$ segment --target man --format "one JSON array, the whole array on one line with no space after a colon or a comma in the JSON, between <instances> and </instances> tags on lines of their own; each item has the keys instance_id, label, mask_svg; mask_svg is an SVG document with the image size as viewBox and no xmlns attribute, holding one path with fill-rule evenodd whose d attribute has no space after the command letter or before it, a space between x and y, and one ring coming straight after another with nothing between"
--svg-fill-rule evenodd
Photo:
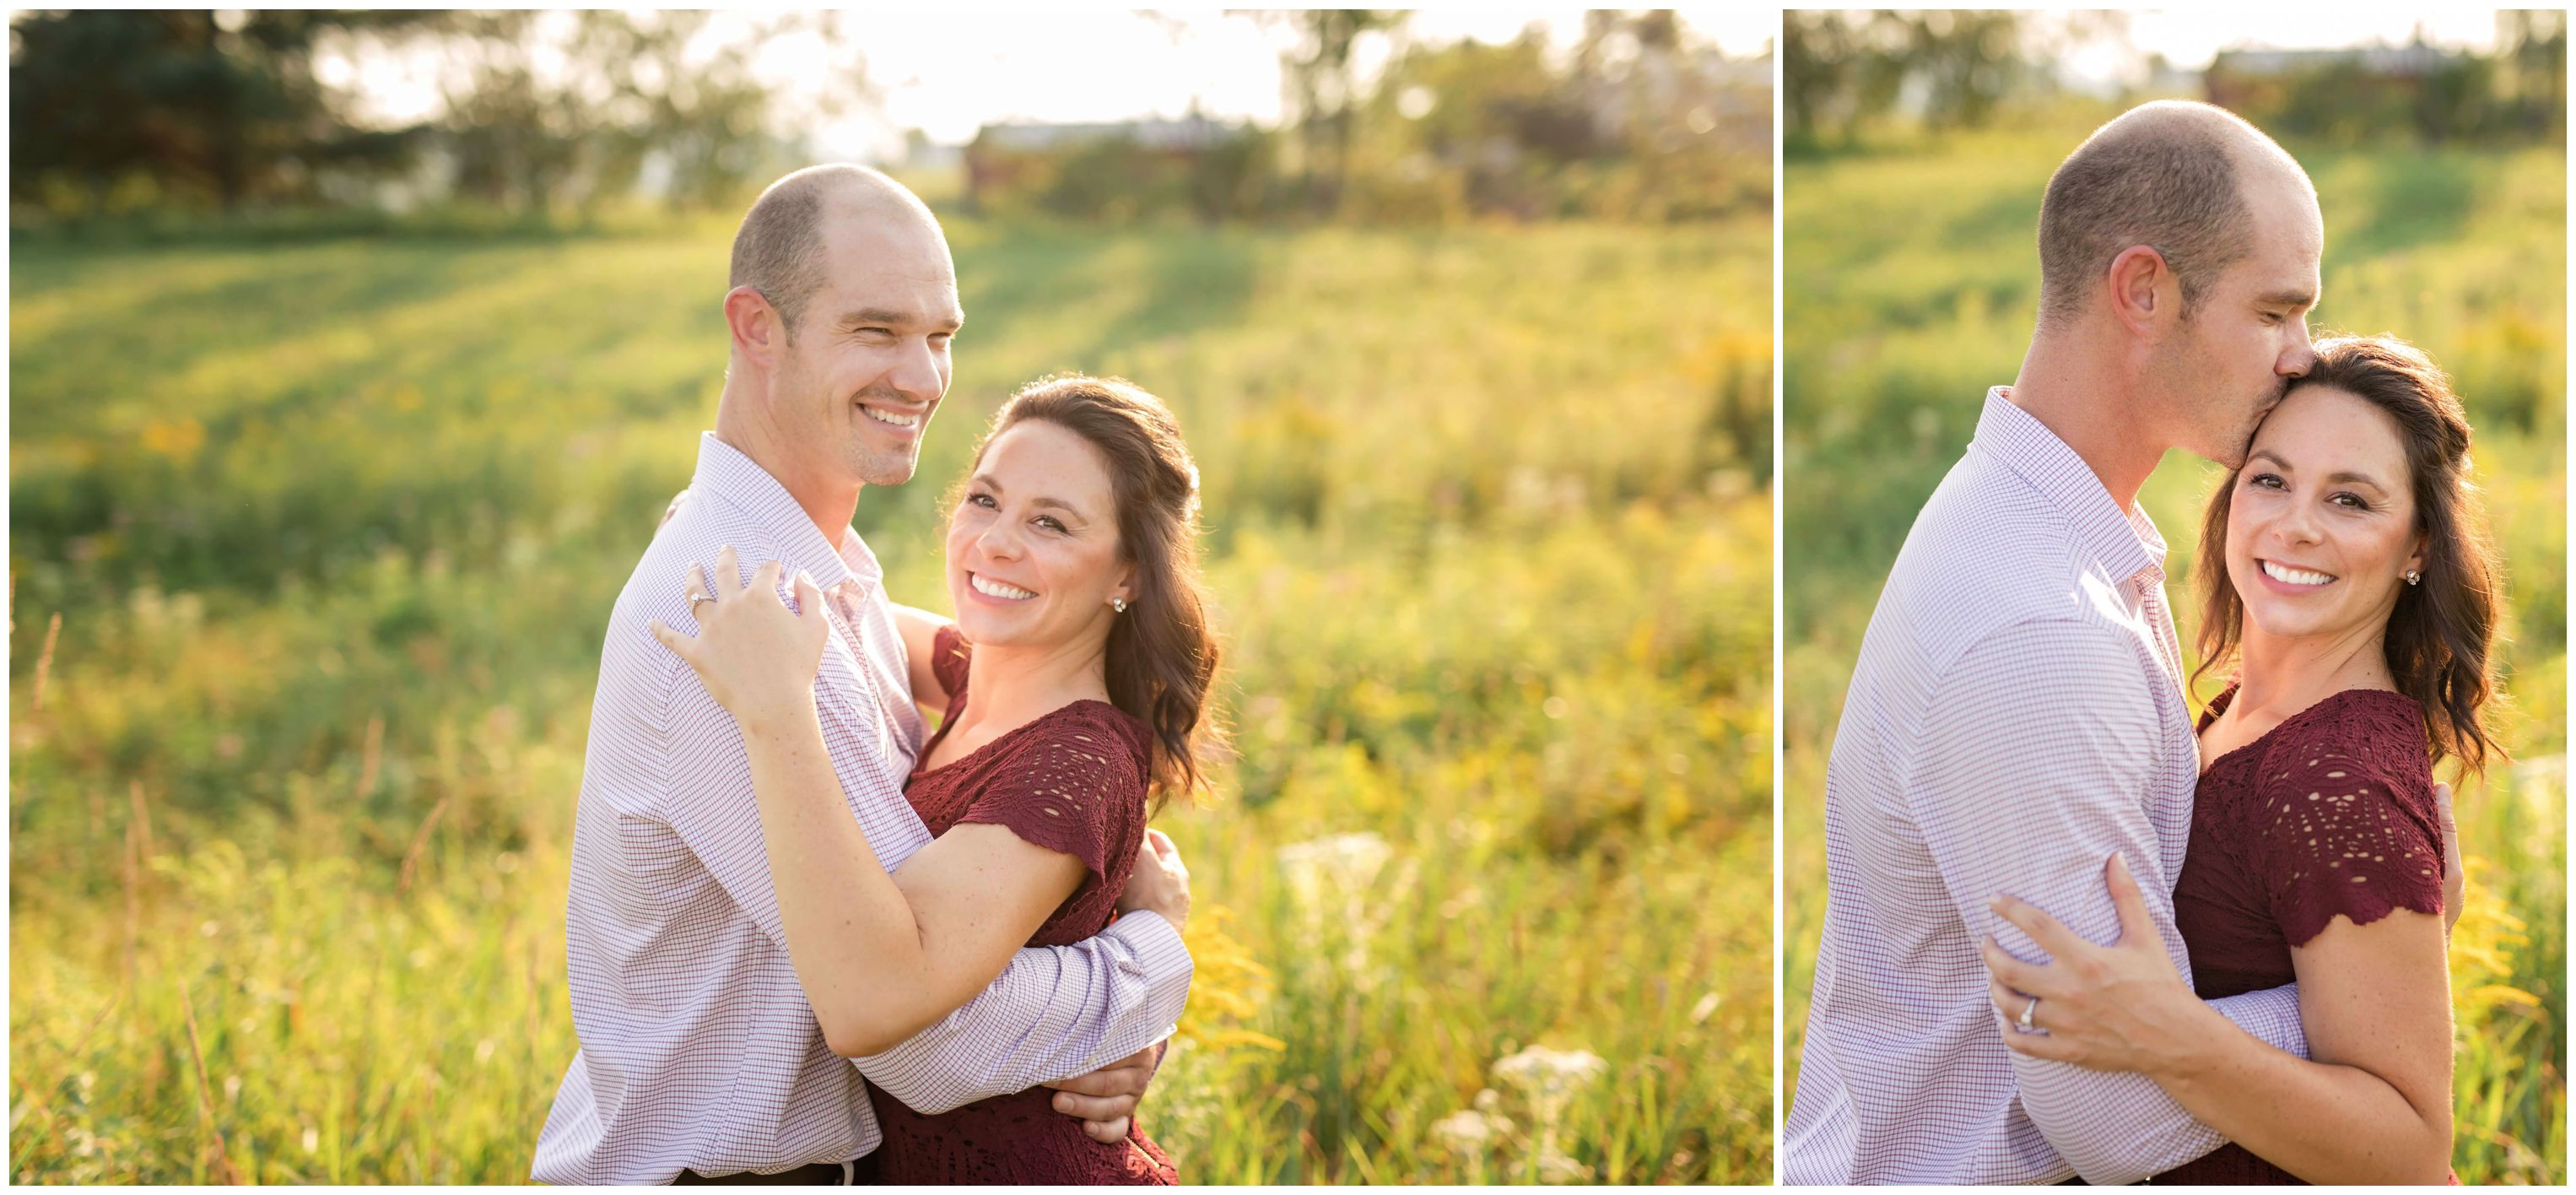
<instances>
[{"instance_id":1,"label":"man","mask_svg":"<svg viewBox=\"0 0 2576 1195\"><path fill-rule=\"evenodd\" d=\"M1977 943L1989 934L2024 959L2047 954L1986 906L2005 891L2042 908L2094 942L2115 940L2119 922L2104 884L2105 858L2119 851L2140 881L2165 952L2190 976L2169 898L2186 846L2199 760L2163 572L2164 544L2135 495L2169 447L2238 466L2259 421L2313 363L2305 317L2318 298L2323 231L2312 185L2291 157L2251 125L2209 105L2159 101L2103 125L2057 169L2044 195L2039 231L2042 282L2038 323L2017 379L1990 391L1972 444L1919 514L1876 606L1849 689L1827 773L1828 907L1799 1086L1783 1139L1783 1172L1790 1183L2134 1183L2198 1157L2222 1143L2147 1078L2036 1060L2004 1048ZM2304 1058L2295 987L2211 1002L2245 1032Z\"/></svg>"},{"instance_id":2,"label":"man","mask_svg":"<svg viewBox=\"0 0 2576 1195\"><path fill-rule=\"evenodd\" d=\"M747 567L772 558L810 574L825 593L834 627L816 686L828 746L851 810L890 871L930 839L901 792L924 737L902 644L874 556L849 526L863 487L907 482L924 432L950 381L949 343L961 322L952 261L936 218L908 191L879 173L854 166L821 166L788 175L759 197L736 235L725 313L732 346L714 434L703 436L690 497L656 537L619 597L609 623L576 822L567 924L571 996L580 1045L539 1140L533 1177L555 1183L663 1183L722 1177L846 1182L880 1136L861 1076L925 1112L1041 1085L1068 1087L1055 1106L1089 1120L1093 1137L1116 1141L1187 995L1192 965L1172 921L1140 909L1078 947L1022 950L988 990L935 1026L883 1055L846 1061L828 1049L785 950L741 733L687 666L650 635L651 618L694 632L681 571L732 544ZM1139 884L1176 883L1179 863L1144 851Z\"/></svg>"}]
</instances>

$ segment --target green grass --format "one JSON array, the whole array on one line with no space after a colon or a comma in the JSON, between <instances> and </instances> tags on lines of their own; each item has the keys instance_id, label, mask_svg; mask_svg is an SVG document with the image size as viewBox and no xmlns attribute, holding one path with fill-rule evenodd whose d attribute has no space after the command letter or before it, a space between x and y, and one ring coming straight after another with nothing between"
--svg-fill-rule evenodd
<instances>
[{"instance_id":1,"label":"green grass","mask_svg":"<svg viewBox=\"0 0 2576 1195\"><path fill-rule=\"evenodd\" d=\"M1200 977L1184 1044L1149 1098L1143 1123L1202 1182L1474 1181L1528 1176L1543 1136L1606 1182L1764 1182L1769 1174L1767 226L1102 234L953 224L968 317L956 383L913 485L866 494L858 518L903 599L938 602L936 498L961 468L977 427L1014 385L1054 369L1125 374L1173 402L1201 461L1239 752L1219 806L1161 817L1193 863ZM22 244L12 261L11 1177L26 1182L348 1181L519 1182L573 1042L561 955L568 844L599 638L609 606L711 420L725 346L718 310L729 227L577 238L406 238L143 247ZM1546 1124L1491 1068L1531 1044L1594 1051L1608 1067ZM1364 831L1391 848L1385 867L1300 902L1278 860L1288 844ZM1428 1128L1493 1086L1519 1131L1488 1152L1454 1155Z\"/></svg>"},{"instance_id":2,"label":"green grass","mask_svg":"<svg viewBox=\"0 0 2576 1195\"><path fill-rule=\"evenodd\" d=\"M2423 346L2450 371L2477 428L2475 459L2506 561L2511 608L2502 660L2512 707L2505 741L2520 763L2460 799L2465 851L2472 856L2472 896L2452 953L2458 1022L2455 1167L2466 1183L2565 1181L2565 786L2564 154L2551 151L2398 150L2317 154L2292 144L2317 183L2327 228L2321 331L2394 332ZM1793 162L1784 179L1785 578L1783 775L1787 1090L1791 1095L1824 908L1823 779L1850 667L1883 580L1915 512L1969 439L1987 386L2011 381L2027 341L2038 279L2032 234L2044 180L2085 128L1979 135L1857 158ZM2217 468L2176 452L2141 494L2170 544L2176 592L2187 586L2199 511ZM2186 642L2194 603L2179 602Z\"/></svg>"}]
</instances>

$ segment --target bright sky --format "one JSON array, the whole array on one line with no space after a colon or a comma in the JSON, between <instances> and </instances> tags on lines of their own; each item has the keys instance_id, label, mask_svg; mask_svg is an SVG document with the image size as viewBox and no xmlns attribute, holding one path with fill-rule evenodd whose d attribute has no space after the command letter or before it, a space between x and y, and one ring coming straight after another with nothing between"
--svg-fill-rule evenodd
<instances>
[{"instance_id":1,"label":"bright sky","mask_svg":"<svg viewBox=\"0 0 2576 1195\"><path fill-rule=\"evenodd\" d=\"M1280 52L1293 44L1293 33L1246 17L1208 13L941 11L853 12L844 17L850 45L838 50L815 38L779 38L761 46L760 73L786 82L788 121L808 126L825 156L874 156L895 151L903 128L922 128L935 143L963 144L985 123L1007 120L1082 122L1183 115L1195 102L1212 117L1277 122L1281 113ZM435 61L372 58L362 63L316 62L325 81L357 83L365 109L387 121L421 120L438 109ZM1535 21L1561 50L1579 39L1583 9L1430 9L1412 15L1408 35L1422 42L1507 41ZM1677 10L1686 31L1738 56L1762 53L1776 33L1777 11L1710 7ZM882 99L882 117L861 110L827 116L816 109L819 99L845 87L858 53ZM714 19L726 36L739 37L752 27L748 19L729 12ZM1365 78L1384 56L1381 48L1358 63Z\"/></svg>"}]
</instances>

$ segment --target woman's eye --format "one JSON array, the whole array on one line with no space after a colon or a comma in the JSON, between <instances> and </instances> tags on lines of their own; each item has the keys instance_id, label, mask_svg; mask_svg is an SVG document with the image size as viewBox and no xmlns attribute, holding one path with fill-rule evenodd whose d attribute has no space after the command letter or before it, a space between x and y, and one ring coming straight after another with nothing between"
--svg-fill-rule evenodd
<instances>
[{"instance_id":1,"label":"woman's eye","mask_svg":"<svg viewBox=\"0 0 2576 1195\"><path fill-rule=\"evenodd\" d=\"M978 493L970 495L967 499L968 504L989 509L995 505L992 498L988 495Z\"/></svg>"},{"instance_id":2,"label":"woman's eye","mask_svg":"<svg viewBox=\"0 0 2576 1195\"><path fill-rule=\"evenodd\" d=\"M2248 484L2259 488L2276 489L2281 488L2284 483L2277 475L2266 473L2255 475L2249 479Z\"/></svg>"},{"instance_id":3,"label":"woman's eye","mask_svg":"<svg viewBox=\"0 0 2576 1195\"><path fill-rule=\"evenodd\" d=\"M1063 524L1052 516L1040 516L1035 521L1038 525L1061 533L1066 530Z\"/></svg>"},{"instance_id":4,"label":"woman's eye","mask_svg":"<svg viewBox=\"0 0 2576 1195\"><path fill-rule=\"evenodd\" d=\"M2365 510L2370 509L2368 503L2357 495L2346 493L2339 493L2330 500L2354 510Z\"/></svg>"}]
</instances>

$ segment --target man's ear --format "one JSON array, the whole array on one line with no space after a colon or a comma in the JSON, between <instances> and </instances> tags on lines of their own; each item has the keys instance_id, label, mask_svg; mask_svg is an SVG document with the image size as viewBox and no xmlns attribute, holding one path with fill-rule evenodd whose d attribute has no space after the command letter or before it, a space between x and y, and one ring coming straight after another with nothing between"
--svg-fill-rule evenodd
<instances>
[{"instance_id":1,"label":"man's ear","mask_svg":"<svg viewBox=\"0 0 2576 1195\"><path fill-rule=\"evenodd\" d=\"M2139 244L2124 250L2112 261L2105 284L2112 309L2121 322L2140 338L2150 341L2160 340L2180 319L2181 296L2178 280L2157 249Z\"/></svg>"},{"instance_id":2,"label":"man's ear","mask_svg":"<svg viewBox=\"0 0 2576 1195\"><path fill-rule=\"evenodd\" d=\"M734 351L765 373L773 372L784 349L784 326L778 312L758 290L749 286L736 286L725 295L723 308Z\"/></svg>"}]
</instances>

